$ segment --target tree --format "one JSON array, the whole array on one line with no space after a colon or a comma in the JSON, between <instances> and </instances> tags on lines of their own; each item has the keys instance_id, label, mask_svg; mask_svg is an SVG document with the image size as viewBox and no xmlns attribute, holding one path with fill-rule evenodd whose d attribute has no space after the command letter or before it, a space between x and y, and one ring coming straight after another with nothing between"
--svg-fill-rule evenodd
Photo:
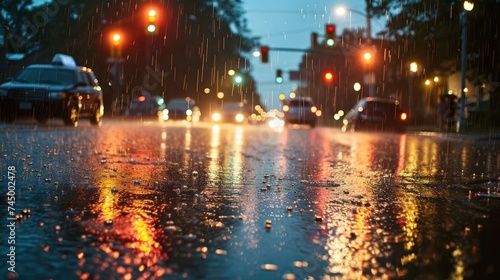
<instances>
[{"instance_id":1,"label":"tree","mask_svg":"<svg viewBox=\"0 0 500 280\"><path fill-rule=\"evenodd\" d=\"M4 55L3 58L5 58L6 53L13 52L18 53L28 51L34 47L34 40L37 34L37 28L36 24L39 23L30 9L32 5L32 0L4 0L0 6L0 23L3 27L3 51Z\"/></svg>"}]
</instances>

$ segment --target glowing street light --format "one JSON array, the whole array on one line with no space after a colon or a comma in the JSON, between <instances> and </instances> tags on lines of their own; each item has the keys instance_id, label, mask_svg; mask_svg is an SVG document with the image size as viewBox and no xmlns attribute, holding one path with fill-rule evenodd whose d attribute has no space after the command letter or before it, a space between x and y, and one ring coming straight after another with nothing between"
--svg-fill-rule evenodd
<instances>
[{"instance_id":1,"label":"glowing street light","mask_svg":"<svg viewBox=\"0 0 500 280\"><path fill-rule=\"evenodd\" d=\"M474 7L473 3L468 1L464 1L463 6L463 10L460 15L461 15L461 27L462 31L461 42L461 84L460 103L460 107L458 125L458 132L461 133L465 132L466 120L465 112L466 100L466 76L465 78L466 70L466 48L467 34L466 30L467 28L467 24L466 20L467 18L466 13L472 11Z\"/></svg>"},{"instance_id":2,"label":"glowing street light","mask_svg":"<svg viewBox=\"0 0 500 280\"><path fill-rule=\"evenodd\" d=\"M366 8L366 13L354 9L350 9L343 7L339 7L335 9L335 13L340 16L344 16L349 10L349 19L351 23L352 12L353 13L354 13L362 16L366 18L366 25L367 41L370 42L371 40L371 21L369 13L369 5L367 5Z\"/></svg>"}]
</instances>

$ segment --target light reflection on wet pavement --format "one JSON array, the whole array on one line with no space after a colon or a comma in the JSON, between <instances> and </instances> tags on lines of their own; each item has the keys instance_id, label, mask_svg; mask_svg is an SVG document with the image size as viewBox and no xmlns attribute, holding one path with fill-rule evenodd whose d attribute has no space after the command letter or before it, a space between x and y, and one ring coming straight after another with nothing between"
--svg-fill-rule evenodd
<instances>
[{"instance_id":1,"label":"light reflection on wet pavement","mask_svg":"<svg viewBox=\"0 0 500 280\"><path fill-rule=\"evenodd\" d=\"M182 279L358 279L384 278L455 279L459 278L492 279L499 274L500 227L496 221L500 211L500 201L494 196L498 190L498 143L468 143L411 135L394 135L346 134L332 129L295 127L273 130L265 126L247 126L199 124L148 124L113 121L96 129L83 126L76 129L53 127L4 131L1 148L4 182L8 165L17 168L16 210L29 209L31 214L22 216L16 227L16 270L20 279Z\"/></svg>"}]
</instances>

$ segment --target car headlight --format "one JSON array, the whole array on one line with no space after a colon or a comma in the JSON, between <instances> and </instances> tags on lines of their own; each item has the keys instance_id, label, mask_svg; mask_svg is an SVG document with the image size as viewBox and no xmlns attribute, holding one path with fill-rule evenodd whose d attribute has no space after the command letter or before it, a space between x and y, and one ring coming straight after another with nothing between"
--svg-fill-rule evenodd
<instances>
[{"instance_id":1,"label":"car headlight","mask_svg":"<svg viewBox=\"0 0 500 280\"><path fill-rule=\"evenodd\" d=\"M61 99L65 96L64 92L59 91L55 91L53 92L49 92L48 94L48 98L51 99Z\"/></svg>"},{"instance_id":2,"label":"car headlight","mask_svg":"<svg viewBox=\"0 0 500 280\"><path fill-rule=\"evenodd\" d=\"M217 122L218 121L222 120L221 119L221 115L218 113L214 113L212 116L212 120Z\"/></svg>"},{"instance_id":3,"label":"car headlight","mask_svg":"<svg viewBox=\"0 0 500 280\"><path fill-rule=\"evenodd\" d=\"M235 119L236 121L241 123L242 122L244 121L244 117L243 114L237 114L235 117Z\"/></svg>"}]
</instances>

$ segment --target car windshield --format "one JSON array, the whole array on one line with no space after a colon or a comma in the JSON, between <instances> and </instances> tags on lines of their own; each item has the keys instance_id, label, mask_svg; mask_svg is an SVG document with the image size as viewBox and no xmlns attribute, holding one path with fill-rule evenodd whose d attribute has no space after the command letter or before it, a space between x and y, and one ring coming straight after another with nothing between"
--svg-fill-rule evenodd
<instances>
[{"instance_id":1,"label":"car windshield","mask_svg":"<svg viewBox=\"0 0 500 280\"><path fill-rule=\"evenodd\" d=\"M312 106L311 102L307 100L292 100L289 102L289 106L293 108L294 107L308 107Z\"/></svg>"},{"instance_id":2,"label":"car windshield","mask_svg":"<svg viewBox=\"0 0 500 280\"><path fill-rule=\"evenodd\" d=\"M222 105L222 110L227 111L240 111L244 108L238 103L226 103Z\"/></svg>"},{"instance_id":3,"label":"car windshield","mask_svg":"<svg viewBox=\"0 0 500 280\"><path fill-rule=\"evenodd\" d=\"M75 78L74 71L67 69L43 68L31 67L27 68L21 72L15 77L14 81L23 83L44 84L65 85L69 85L74 84Z\"/></svg>"},{"instance_id":4,"label":"car windshield","mask_svg":"<svg viewBox=\"0 0 500 280\"><path fill-rule=\"evenodd\" d=\"M194 102L190 101L189 102L184 99L174 99L170 101L167 106L168 109L184 109L191 108L194 106Z\"/></svg>"}]
</instances>

